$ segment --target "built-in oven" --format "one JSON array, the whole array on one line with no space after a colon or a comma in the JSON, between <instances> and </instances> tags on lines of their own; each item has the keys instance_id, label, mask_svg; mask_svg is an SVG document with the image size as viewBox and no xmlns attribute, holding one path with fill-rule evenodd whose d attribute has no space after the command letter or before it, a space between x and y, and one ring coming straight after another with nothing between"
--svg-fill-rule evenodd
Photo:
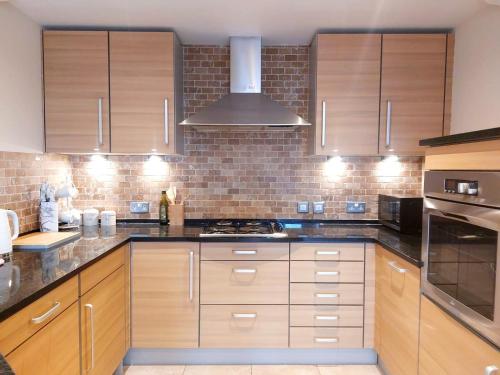
<instances>
[{"instance_id":1,"label":"built-in oven","mask_svg":"<svg viewBox=\"0 0 500 375\"><path fill-rule=\"evenodd\" d=\"M444 171L430 171L425 174L424 186L423 249L424 266L422 276L423 293L480 334L500 347L500 273L498 269L500 262L500 172Z\"/></svg>"}]
</instances>

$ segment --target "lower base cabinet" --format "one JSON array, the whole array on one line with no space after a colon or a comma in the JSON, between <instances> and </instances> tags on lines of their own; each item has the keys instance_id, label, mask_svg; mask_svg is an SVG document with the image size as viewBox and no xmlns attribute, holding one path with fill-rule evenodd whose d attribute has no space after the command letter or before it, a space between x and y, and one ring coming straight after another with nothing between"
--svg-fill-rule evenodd
<instances>
[{"instance_id":1,"label":"lower base cabinet","mask_svg":"<svg viewBox=\"0 0 500 375\"><path fill-rule=\"evenodd\" d=\"M76 375L80 373L79 332L78 302L74 302L71 306L6 357L8 362L14 371L16 375Z\"/></svg>"},{"instance_id":2,"label":"lower base cabinet","mask_svg":"<svg viewBox=\"0 0 500 375\"><path fill-rule=\"evenodd\" d=\"M420 333L419 368L419 375L495 375L500 374L500 352L481 339L441 309L426 297L422 297Z\"/></svg>"}]
</instances>

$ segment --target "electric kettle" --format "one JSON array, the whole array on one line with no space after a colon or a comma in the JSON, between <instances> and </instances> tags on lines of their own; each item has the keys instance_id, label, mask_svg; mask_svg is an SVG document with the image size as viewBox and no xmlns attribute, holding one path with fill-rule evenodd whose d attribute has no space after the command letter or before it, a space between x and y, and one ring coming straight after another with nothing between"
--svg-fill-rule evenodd
<instances>
[{"instance_id":1,"label":"electric kettle","mask_svg":"<svg viewBox=\"0 0 500 375\"><path fill-rule=\"evenodd\" d=\"M19 236L19 220L17 215L14 211L8 210L0 209L0 256L4 254L12 252L12 241ZM11 230L9 222L9 217L11 218L14 228L14 233L11 233Z\"/></svg>"}]
</instances>

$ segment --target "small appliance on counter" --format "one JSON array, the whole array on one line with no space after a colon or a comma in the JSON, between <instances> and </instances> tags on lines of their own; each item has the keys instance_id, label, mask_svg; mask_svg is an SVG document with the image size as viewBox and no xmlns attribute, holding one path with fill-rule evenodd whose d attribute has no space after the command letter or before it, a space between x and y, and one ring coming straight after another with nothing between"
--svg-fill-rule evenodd
<instances>
[{"instance_id":1,"label":"small appliance on counter","mask_svg":"<svg viewBox=\"0 0 500 375\"><path fill-rule=\"evenodd\" d=\"M41 185L40 192L40 215L39 213L40 231L43 232L58 232L58 224L59 220L58 215L58 204L56 200L56 187L45 182Z\"/></svg>"},{"instance_id":2,"label":"small appliance on counter","mask_svg":"<svg viewBox=\"0 0 500 375\"><path fill-rule=\"evenodd\" d=\"M404 234L417 234L421 232L422 225L423 205L423 198L418 196L406 195L387 195L379 194L378 202L379 204L378 216L379 222L385 226L396 230Z\"/></svg>"},{"instance_id":3,"label":"small appliance on counter","mask_svg":"<svg viewBox=\"0 0 500 375\"><path fill-rule=\"evenodd\" d=\"M12 253L13 246L12 241L16 239L19 235L19 220L17 215L14 211L8 210L0 209L0 259L3 255ZM9 222L9 217L11 218L14 229L12 234Z\"/></svg>"}]
</instances>

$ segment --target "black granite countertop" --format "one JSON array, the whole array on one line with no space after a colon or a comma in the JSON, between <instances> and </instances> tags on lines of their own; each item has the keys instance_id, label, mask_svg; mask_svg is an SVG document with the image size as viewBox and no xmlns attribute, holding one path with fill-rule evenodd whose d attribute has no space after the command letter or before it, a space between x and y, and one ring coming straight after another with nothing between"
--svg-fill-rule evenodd
<instances>
[{"instance_id":1,"label":"black granite countertop","mask_svg":"<svg viewBox=\"0 0 500 375\"><path fill-rule=\"evenodd\" d=\"M131 241L194 241L199 242L270 241L293 242L301 241L322 242L376 242L415 265L422 266L420 253L421 241L419 236L402 235L395 231L379 225L328 223L318 223L286 224L288 236L280 239L216 238L199 238L202 229L199 225L179 227L162 227L157 224L149 223L142 224L136 223L119 224L114 230L98 230L94 228L82 228L82 237L75 241L49 250L37 251L17 251L13 253L12 260L0 267L0 322L72 277L110 252Z\"/></svg>"},{"instance_id":2,"label":"black granite countertop","mask_svg":"<svg viewBox=\"0 0 500 375\"><path fill-rule=\"evenodd\" d=\"M419 145L422 146L428 146L432 147L448 145L466 143L484 141L492 140L496 139L500 139L500 127L495 127L497 128L493 128L469 132L438 137L420 140Z\"/></svg>"}]
</instances>

